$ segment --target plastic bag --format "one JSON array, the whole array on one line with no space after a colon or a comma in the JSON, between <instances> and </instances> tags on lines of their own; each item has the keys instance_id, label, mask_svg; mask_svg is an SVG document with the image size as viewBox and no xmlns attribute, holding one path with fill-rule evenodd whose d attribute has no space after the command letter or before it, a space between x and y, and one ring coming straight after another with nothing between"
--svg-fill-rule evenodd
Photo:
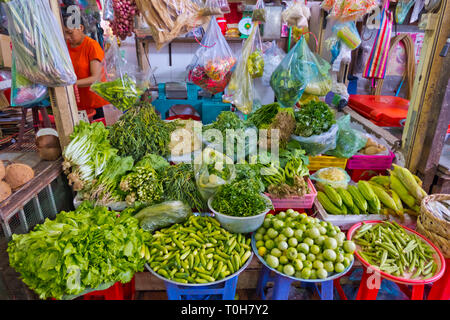
<instances>
[{"instance_id":1,"label":"plastic bag","mask_svg":"<svg viewBox=\"0 0 450 320\"><path fill-rule=\"evenodd\" d=\"M196 53L193 61L189 67L188 65L188 79L192 82L213 95L224 91L231 78L233 67L235 66L236 60L226 40L223 35L215 17L212 17L206 33L201 42L201 46Z\"/></svg>"},{"instance_id":2,"label":"plastic bag","mask_svg":"<svg viewBox=\"0 0 450 320\"><path fill-rule=\"evenodd\" d=\"M342 22L359 20L365 16L368 13L378 6L379 1L375 0L324 0L321 4L321 6L324 10L329 11L329 17L333 18Z\"/></svg>"},{"instance_id":3,"label":"plastic bag","mask_svg":"<svg viewBox=\"0 0 450 320\"><path fill-rule=\"evenodd\" d=\"M410 25L411 24L417 21L422 10L425 6L425 0L417 0L415 3L413 11L411 15L410 21Z\"/></svg>"},{"instance_id":4,"label":"plastic bag","mask_svg":"<svg viewBox=\"0 0 450 320\"><path fill-rule=\"evenodd\" d=\"M355 22L351 21L353 22L339 23L334 25L332 29L333 35L334 33L337 39L338 39L349 48L353 50L359 47L361 43L361 38L357 29Z\"/></svg>"},{"instance_id":5,"label":"plastic bag","mask_svg":"<svg viewBox=\"0 0 450 320\"><path fill-rule=\"evenodd\" d=\"M336 148L336 144L338 131L338 124L333 124L329 130L319 135L313 135L309 137L305 137L294 135L291 136L294 140L298 141L302 147L306 152L310 156L314 156L322 154L328 151Z\"/></svg>"},{"instance_id":6,"label":"plastic bag","mask_svg":"<svg viewBox=\"0 0 450 320\"><path fill-rule=\"evenodd\" d=\"M265 62L263 56L263 51L261 37L259 32L258 31L255 35L255 40L254 38L253 46L254 48L247 61L248 66L247 66L249 74L253 79L262 77L264 72L264 68Z\"/></svg>"},{"instance_id":7,"label":"plastic bag","mask_svg":"<svg viewBox=\"0 0 450 320\"><path fill-rule=\"evenodd\" d=\"M233 160L221 153L211 148L205 148L202 153L194 161L194 168L196 183L200 193L205 201L212 197L217 191L220 186L232 182L236 176L235 168L233 162Z\"/></svg>"},{"instance_id":8,"label":"plastic bag","mask_svg":"<svg viewBox=\"0 0 450 320\"><path fill-rule=\"evenodd\" d=\"M13 54L12 64L11 91L11 98L10 100L11 106L27 106L38 103L48 97L48 91L47 87L40 84L34 84L16 71L16 59Z\"/></svg>"},{"instance_id":9,"label":"plastic bag","mask_svg":"<svg viewBox=\"0 0 450 320\"><path fill-rule=\"evenodd\" d=\"M104 1L103 16L103 20L107 21L111 21L115 18L114 17L113 0L106 0Z\"/></svg>"},{"instance_id":10,"label":"plastic bag","mask_svg":"<svg viewBox=\"0 0 450 320\"><path fill-rule=\"evenodd\" d=\"M155 41L157 50L159 50L167 44L177 37L186 33L193 29L194 27L198 27L208 22L207 17L203 17L200 15L201 5L201 1L182 0L135 0L140 13L144 18L150 28L153 40Z\"/></svg>"},{"instance_id":11,"label":"plastic bag","mask_svg":"<svg viewBox=\"0 0 450 320\"><path fill-rule=\"evenodd\" d=\"M108 47L105 53L105 57L103 63L103 81L98 81L91 85L90 90L94 92L101 97L108 101L118 109L124 111L132 107L138 100L143 93L146 85L148 88L149 80L149 75L146 76L138 72L136 67L130 64L123 58L118 46L117 41L113 40L108 43ZM140 79L140 85L138 85L137 77Z\"/></svg>"},{"instance_id":12,"label":"plastic bag","mask_svg":"<svg viewBox=\"0 0 450 320\"><path fill-rule=\"evenodd\" d=\"M311 62L309 70L310 74L309 80L304 92L305 93L319 96L323 96L327 95L330 91L332 86L332 80L329 72L331 65L324 59L310 51L305 50L305 55L302 59L308 59L308 62Z\"/></svg>"},{"instance_id":13,"label":"plastic bag","mask_svg":"<svg viewBox=\"0 0 450 320\"><path fill-rule=\"evenodd\" d=\"M200 10L199 13L200 16L222 16L222 15L230 13L230 8L227 0L205 0L203 5L202 5Z\"/></svg>"},{"instance_id":14,"label":"plastic bag","mask_svg":"<svg viewBox=\"0 0 450 320\"><path fill-rule=\"evenodd\" d=\"M349 158L358 153L358 151L366 145L368 138L362 134L358 131L351 128L351 119L350 115L345 115L337 120L337 124L339 128L337 137L336 148L325 153L339 158Z\"/></svg>"},{"instance_id":15,"label":"plastic bag","mask_svg":"<svg viewBox=\"0 0 450 320\"><path fill-rule=\"evenodd\" d=\"M249 36L244 42L241 54L235 69L232 75L229 83L225 91L225 94L223 98L224 101L233 104L238 110L247 115L252 112L253 107L254 91L253 81L249 72L248 59L255 49L255 43L256 35L259 34L259 27L257 23L252 23L254 24L251 32Z\"/></svg>"},{"instance_id":16,"label":"plastic bag","mask_svg":"<svg viewBox=\"0 0 450 320\"><path fill-rule=\"evenodd\" d=\"M267 15L267 13L265 9L264 1L262 0L257 0L257 2L253 11L252 16L252 22L266 23Z\"/></svg>"},{"instance_id":17,"label":"plastic bag","mask_svg":"<svg viewBox=\"0 0 450 320\"><path fill-rule=\"evenodd\" d=\"M274 71L278 66L286 55L286 54L277 44L275 40L273 40L269 48L265 51L263 56L264 60L264 72L262 78L262 83L267 86L270 86L270 79Z\"/></svg>"},{"instance_id":18,"label":"plastic bag","mask_svg":"<svg viewBox=\"0 0 450 320\"><path fill-rule=\"evenodd\" d=\"M342 188L346 189L351 179L347 172L344 169L336 167L332 167L328 168L324 168L320 169L310 176L310 179L316 181L316 184L319 189L323 190L323 186L327 184L331 185L334 188L342 187Z\"/></svg>"},{"instance_id":19,"label":"plastic bag","mask_svg":"<svg viewBox=\"0 0 450 320\"><path fill-rule=\"evenodd\" d=\"M402 24L411 8L414 4L416 0L399 0L397 3L395 11L395 17L396 21L398 24Z\"/></svg>"},{"instance_id":20,"label":"plastic bag","mask_svg":"<svg viewBox=\"0 0 450 320\"><path fill-rule=\"evenodd\" d=\"M16 59L16 66L17 72L26 77L29 81L49 87L53 87L73 85L77 79L61 29L53 13L47 0L37 0L31 1L13 0L2 4L8 18L8 29Z\"/></svg>"},{"instance_id":21,"label":"plastic bag","mask_svg":"<svg viewBox=\"0 0 450 320\"><path fill-rule=\"evenodd\" d=\"M303 0L295 0L288 5L287 9L282 12L282 20L287 23L289 27L296 27L300 28L304 27L308 27L308 21L311 15L310 9L306 6Z\"/></svg>"},{"instance_id":22,"label":"plastic bag","mask_svg":"<svg viewBox=\"0 0 450 320\"><path fill-rule=\"evenodd\" d=\"M167 201L165 202L147 207L141 210L134 216L139 222L141 228L147 231L152 232L158 229L167 227L173 224L181 223L187 219L192 213L191 207L185 203L181 201Z\"/></svg>"}]
</instances>

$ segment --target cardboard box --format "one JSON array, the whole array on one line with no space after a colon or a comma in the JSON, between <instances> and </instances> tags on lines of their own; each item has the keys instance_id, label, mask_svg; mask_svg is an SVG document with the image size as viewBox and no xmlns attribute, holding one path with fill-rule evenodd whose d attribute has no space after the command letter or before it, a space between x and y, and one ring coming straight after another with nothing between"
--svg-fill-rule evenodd
<instances>
[{"instance_id":1,"label":"cardboard box","mask_svg":"<svg viewBox=\"0 0 450 320\"><path fill-rule=\"evenodd\" d=\"M0 62L1 66L11 68L12 66L12 59L11 44L10 37L6 35L2 34L0 34Z\"/></svg>"}]
</instances>

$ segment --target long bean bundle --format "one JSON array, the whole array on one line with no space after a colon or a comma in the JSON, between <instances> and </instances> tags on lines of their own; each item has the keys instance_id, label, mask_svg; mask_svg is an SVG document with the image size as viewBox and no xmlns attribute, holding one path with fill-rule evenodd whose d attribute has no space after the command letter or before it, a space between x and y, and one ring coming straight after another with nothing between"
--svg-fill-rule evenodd
<instances>
[{"instance_id":1,"label":"long bean bundle","mask_svg":"<svg viewBox=\"0 0 450 320\"><path fill-rule=\"evenodd\" d=\"M51 87L64 86L74 84L77 80L67 47L59 27L47 0L38 0L28 1L12 0L3 4L8 20L8 29L16 59L16 64L17 72L24 76L32 82Z\"/></svg>"}]
</instances>

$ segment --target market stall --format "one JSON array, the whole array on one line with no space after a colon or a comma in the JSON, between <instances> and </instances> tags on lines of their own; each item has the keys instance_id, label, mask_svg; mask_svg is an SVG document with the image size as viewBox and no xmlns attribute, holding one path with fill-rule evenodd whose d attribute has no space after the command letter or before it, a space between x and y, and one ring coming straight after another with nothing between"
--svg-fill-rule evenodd
<instances>
[{"instance_id":1,"label":"market stall","mask_svg":"<svg viewBox=\"0 0 450 320\"><path fill-rule=\"evenodd\" d=\"M445 0L438 9L421 6L419 1L288 1L156 0L53 1L41 0L29 4L14 0L2 4L12 45L11 106L25 108L48 99L54 128L45 128L45 119L36 122L34 130L27 131L29 153L15 143L0 152L4 164L0 210L8 266L35 299L86 300L99 298L106 300L152 299L152 292L162 291L168 300L239 299L305 300L448 299L448 284L450 195L433 193L432 187L416 168L408 166L415 159L402 143L411 128L410 101L416 103L417 73L426 74L425 61L417 65L412 35L419 37L419 13L441 15L449 10ZM82 45L88 36L102 52L90 60L99 65L96 73L83 80L73 59L77 31ZM87 93L105 102L103 108L85 108ZM28 101L17 103L17 86L31 95ZM38 29L50 24L55 28L43 37ZM49 206L44 206L39 193L49 192ZM380 278L375 287L366 285L372 274ZM25 208L31 204L38 215L37 220ZM28 35L23 34L29 22L36 26ZM64 190L50 187L57 177ZM10 271L0 281L14 283ZM54 198L62 199L68 189L70 195L59 205ZM406 29L397 37L396 25ZM383 288L392 286L390 297Z\"/></svg>"}]
</instances>

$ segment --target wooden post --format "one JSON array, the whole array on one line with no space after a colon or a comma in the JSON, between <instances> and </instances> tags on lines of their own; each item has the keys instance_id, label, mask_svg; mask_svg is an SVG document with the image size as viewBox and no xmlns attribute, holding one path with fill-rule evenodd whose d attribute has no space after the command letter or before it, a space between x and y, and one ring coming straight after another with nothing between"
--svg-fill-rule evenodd
<instances>
[{"instance_id":1,"label":"wooden post","mask_svg":"<svg viewBox=\"0 0 450 320\"><path fill-rule=\"evenodd\" d=\"M70 135L73 131L74 127L78 122L78 111L73 85L65 87L61 87L49 88L51 104L60 141L61 147L64 148L70 141ZM61 33L63 33L62 20L58 0L50 0L50 6L59 24Z\"/></svg>"},{"instance_id":2,"label":"wooden post","mask_svg":"<svg viewBox=\"0 0 450 320\"><path fill-rule=\"evenodd\" d=\"M442 142L437 144L436 137L443 137L443 130L447 128L449 123L448 114L448 102L443 103L449 77L448 69L449 65L449 55L441 58L440 53L445 44L450 33L450 5L448 0L443 0L438 13L423 15L419 26L425 30L424 44L421 52L421 56L415 79L413 90L414 94L411 100L406 123L402 139L402 145L405 152L406 160L405 165L413 172L421 171L421 175L427 175L427 180L432 180L437 167L442 149ZM424 186L426 190L432 182L427 181L428 186Z\"/></svg>"}]
</instances>

